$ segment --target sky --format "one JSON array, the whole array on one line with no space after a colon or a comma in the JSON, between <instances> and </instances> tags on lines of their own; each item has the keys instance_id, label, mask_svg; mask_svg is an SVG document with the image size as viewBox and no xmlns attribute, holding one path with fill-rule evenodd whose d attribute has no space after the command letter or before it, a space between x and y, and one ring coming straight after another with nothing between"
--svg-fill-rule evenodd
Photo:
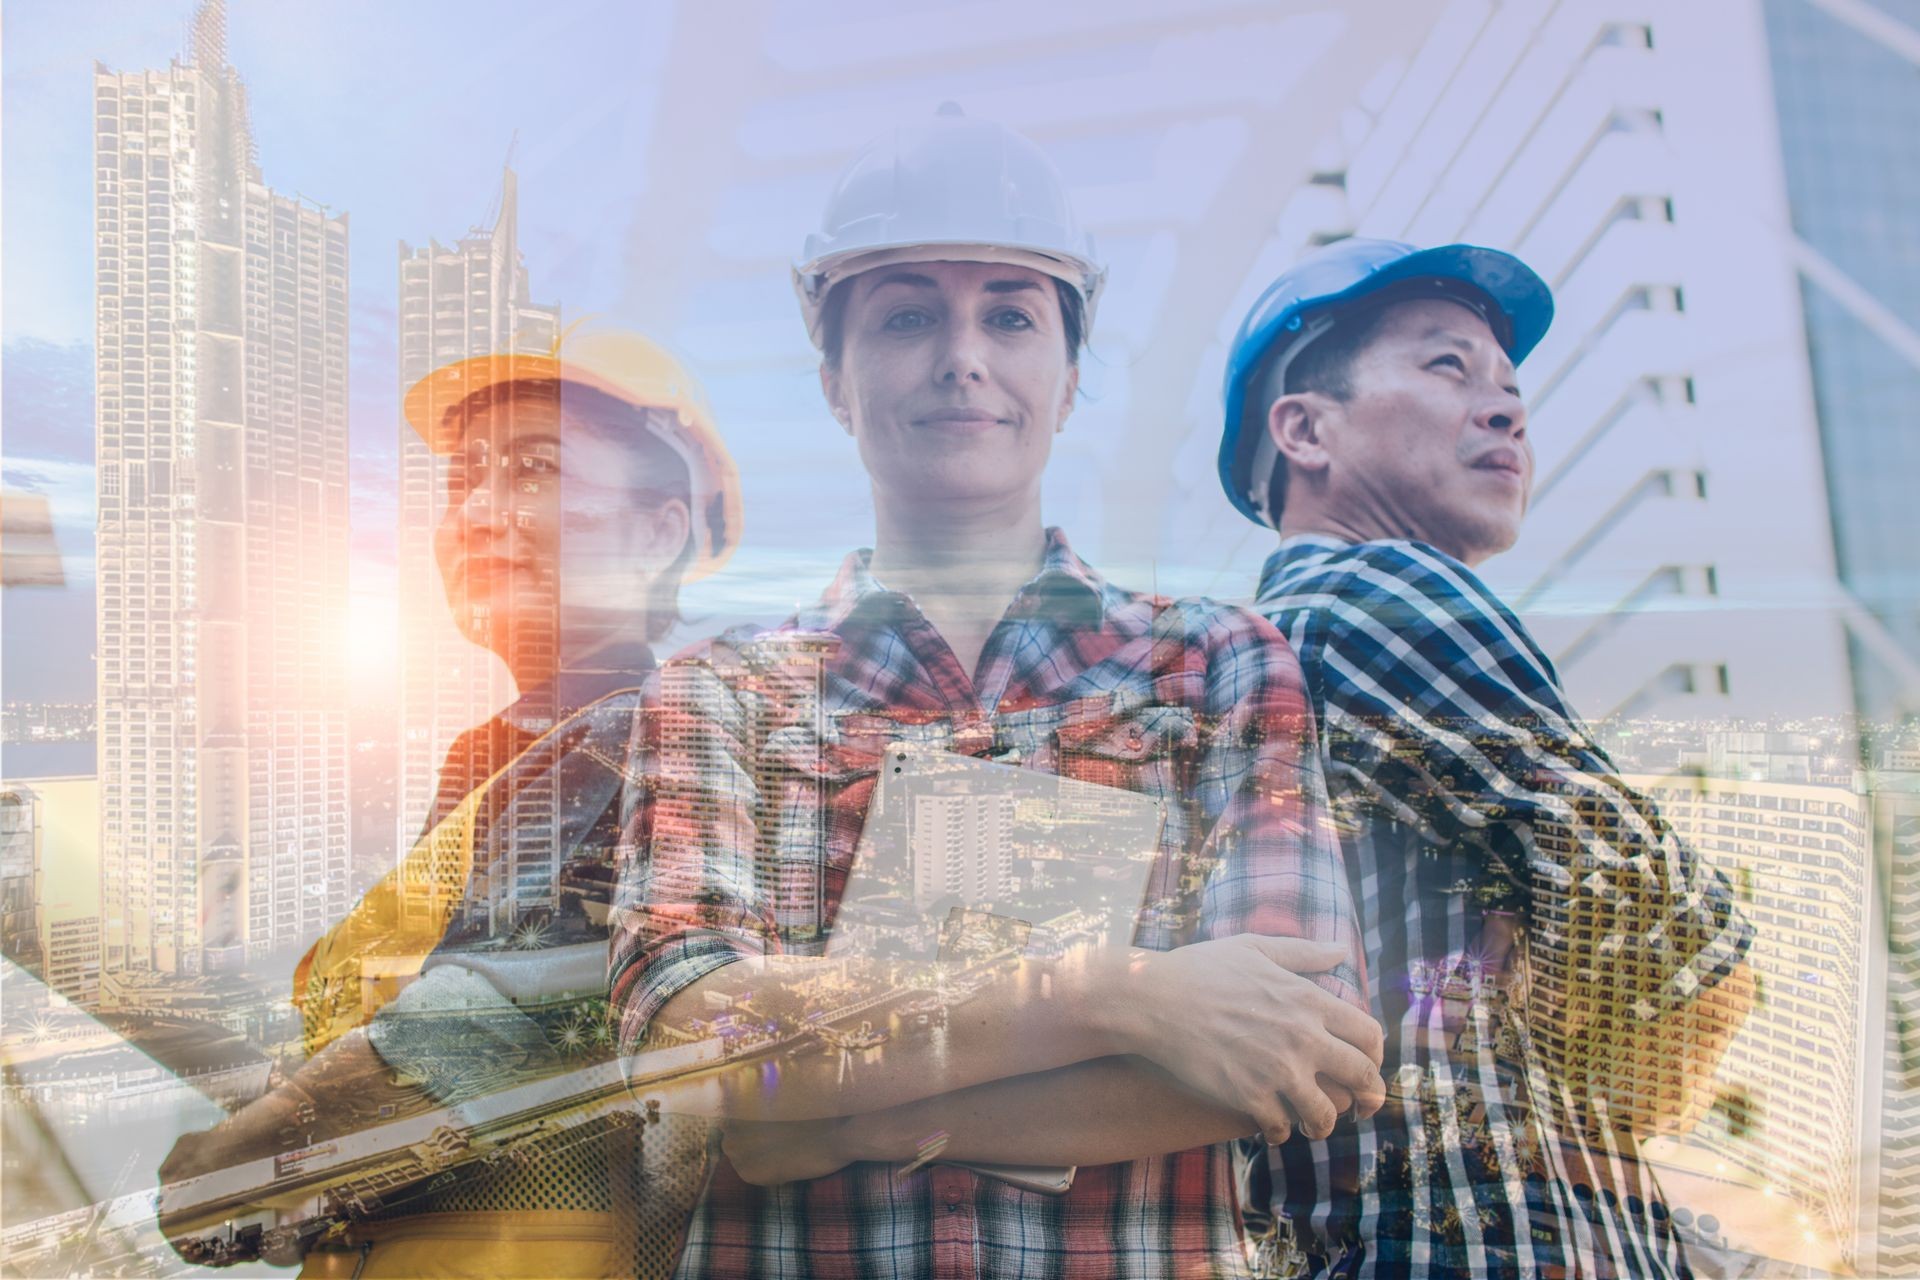
<instances>
[{"instance_id":1,"label":"sky","mask_svg":"<svg viewBox=\"0 0 1920 1280\"><path fill-rule=\"evenodd\" d=\"M575 3L557 7L440 0L346 7L274 0L242 0L229 10L229 59L248 81L253 129L265 181L281 193L299 193L350 216L350 424L356 597L377 602L391 592L398 387L394 346L397 245L455 240L496 211L501 167L510 156L521 177L521 242L542 300L560 300L573 315L615 308L626 283L619 259L645 171L643 151L651 131L658 56L672 23L671 5ZM66 589L11 590L5 612L0 696L87 700L94 682L87 643L92 634L92 70L96 61L115 71L163 68L186 47L188 1L10 0L0 12L0 201L5 205L0 274L5 486L49 496L68 579Z\"/></svg>"},{"instance_id":2,"label":"sky","mask_svg":"<svg viewBox=\"0 0 1920 1280\"><path fill-rule=\"evenodd\" d=\"M1072 530L1075 548L1124 583L1245 600L1271 540L1225 504L1214 473L1221 368L1235 323L1262 286L1323 226L1308 175L1334 140L1366 138L1376 174L1413 199L1426 169L1450 164L1436 217L1498 189L1509 173L1499 135L1469 158L1426 143L1462 87L1421 80L1485 22L1501 42L1514 34L1476 0L1278 0L1256 8L1237 0L1081 0L1034 6L1007 0L775 0L514 5L499 0L230 0L228 57L249 84L252 126L265 182L350 218L350 432L353 545L350 610L375 662L394 647L397 246L452 241L492 220L508 155L520 178L520 244L536 301L642 328L689 357L740 465L748 529L727 572L691 586L682 604L699 625L783 614L872 533L865 481L850 443L826 415L784 267L851 150L882 127L949 98L1043 138L1111 267L1075 410L1045 480L1047 518ZM50 498L69 585L9 590L0 620L0 696L83 700L92 697L92 68L162 68L185 47L194 0L8 0L0 11L0 373L5 487ZM1801 341L1789 264L1740 249L1734 218L1697 198L1716 179L1679 176L1689 311L1744 323L1742 282L1777 285L1781 368ZM1670 83L1656 86L1673 136L1710 117L1687 153L1689 173L1766 149L1764 96L1723 122ZM1727 495L1770 494L1766 459L1724 454L1715 460L1715 518L1743 538L1785 537L1777 503ZM1537 503L1524 544L1490 571L1529 582L1531 549L1570 539L1618 496L1601 468L1593 491ZM1567 317L1603 310L1633 272L1666 270L1654 246L1606 259L1560 293ZM1717 24L1672 18L1647 66L1697 69L1727 55ZM1623 598L1607 574L1578 572L1540 611L1582 628ZM1726 578L1712 609L1787 592L1795 609L1829 587L1824 564L1811 587L1786 572ZM1558 403L1534 425L1543 456L1573 439L1591 406ZM1812 417L1778 396L1750 407L1810 448ZM1567 199L1568 221L1535 234L1551 244L1594 235L1579 199ZM1546 95L1534 107L1565 134L1588 103ZM1714 372L1702 368L1703 408L1737 418L1748 402L1714 398ZM1405 88L1401 144L1384 103ZM1671 38L1694 26L1713 46L1689 51ZM1366 161L1355 153L1349 194L1362 188ZM1721 386L1766 382L1722 372ZM1623 550L1620 571L1647 567Z\"/></svg>"},{"instance_id":3,"label":"sky","mask_svg":"<svg viewBox=\"0 0 1920 1280\"><path fill-rule=\"evenodd\" d=\"M521 248L537 301L559 303L568 322L591 314L641 325L680 348L701 375L741 465L749 512L747 542L724 578L689 588L686 611L703 620L780 615L869 533L865 486L850 444L826 417L784 269L844 155L881 125L951 95L1028 128L1069 126L1053 154L1091 216L1137 227L1196 220L1248 143L1243 130L1206 120L1137 134L1070 127L1185 98L1212 108L1279 95L1346 24L1324 10L1239 28L1210 20L1077 53L1071 34L1154 6L1063 5L1035 21L1033 55L976 63L907 60L900 76L838 75L866 38L963 54L970 39L938 0L838 4L827 21L783 0L754 5L756 28L658 3L527 6L430 0L350 6L249 0L230 5L228 58L248 83L253 131L265 182L350 216L350 420L354 611L392 649L397 246L455 239L494 217L503 162L519 173ZM140 4L11 0L0 14L4 67L0 332L7 400L6 485L50 495L70 585L63 591L14 591L5 623L5 697L90 697L91 578L92 68L162 68L185 48L192 0ZM1083 366L1081 404L1047 479L1049 512L1096 559L1113 468L1125 466L1130 347L1151 331L1173 262L1165 231L1134 231L1101 242L1114 268L1101 315L1106 335ZM1258 538L1217 497L1204 402L1180 464L1207 527L1187 544L1251 555ZM719 195L713 208L688 208L677 190L649 191L648 173L706 164L723 176L734 163L756 174L738 185L698 174ZM1228 573L1209 553L1188 589L1245 588L1257 558ZM806 87L764 100L728 77L787 76ZM668 48L699 50L697 65L664 66ZM1218 372L1198 375L1210 398Z\"/></svg>"}]
</instances>

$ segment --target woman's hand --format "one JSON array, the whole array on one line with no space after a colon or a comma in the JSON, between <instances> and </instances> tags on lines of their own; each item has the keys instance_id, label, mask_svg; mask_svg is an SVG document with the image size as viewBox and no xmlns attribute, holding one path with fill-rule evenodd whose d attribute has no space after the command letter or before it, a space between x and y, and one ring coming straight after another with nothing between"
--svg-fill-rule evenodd
<instances>
[{"instance_id":1,"label":"woman's hand","mask_svg":"<svg viewBox=\"0 0 1920 1280\"><path fill-rule=\"evenodd\" d=\"M1128 976L1113 996L1121 1005L1119 1032L1122 1050L1153 1060L1191 1088L1254 1119L1269 1143L1283 1142L1296 1126L1314 1140L1329 1136L1342 1112L1353 1106L1365 1117L1383 1105L1386 1091L1378 1069L1385 1045L1381 1029L1370 1017L1322 989L1304 975L1330 970L1348 958L1343 948L1303 940L1244 934L1161 952L1135 953Z\"/></svg>"}]
</instances>

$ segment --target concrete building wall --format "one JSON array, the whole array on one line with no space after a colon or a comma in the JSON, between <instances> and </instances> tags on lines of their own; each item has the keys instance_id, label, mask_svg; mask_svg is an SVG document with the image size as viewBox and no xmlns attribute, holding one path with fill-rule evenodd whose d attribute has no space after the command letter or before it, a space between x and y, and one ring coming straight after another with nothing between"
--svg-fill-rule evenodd
<instances>
[{"instance_id":1,"label":"concrete building wall","mask_svg":"<svg viewBox=\"0 0 1920 1280\"><path fill-rule=\"evenodd\" d=\"M1361 95L1319 157L1317 179L1290 200L1273 233L1278 261L1349 232L1436 244L1460 239L1517 251L1556 289L1555 327L1520 371L1538 462L1534 500L1519 546L1486 566L1492 584L1517 606L1562 670L1576 705L1591 719L1616 713L1695 716L1835 713L1850 706L1850 672L1833 593L1833 557L1797 289L1780 244L1786 209L1760 13L1754 4L1659 6L1604 0L1448 4L1418 56Z\"/></svg>"}]
</instances>

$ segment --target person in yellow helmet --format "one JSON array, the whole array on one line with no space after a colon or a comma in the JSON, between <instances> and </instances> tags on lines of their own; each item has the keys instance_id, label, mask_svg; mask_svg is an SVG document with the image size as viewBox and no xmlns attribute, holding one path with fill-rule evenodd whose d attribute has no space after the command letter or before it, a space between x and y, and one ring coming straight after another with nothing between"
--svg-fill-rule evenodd
<instances>
[{"instance_id":1,"label":"person in yellow helmet","mask_svg":"<svg viewBox=\"0 0 1920 1280\"><path fill-rule=\"evenodd\" d=\"M606 766L623 752L638 687L654 667L653 647L677 621L680 584L718 569L740 540L738 477L696 383L670 354L636 334L604 329L570 334L556 352L494 354L445 365L409 389L403 407L407 420L446 465L446 507L433 541L449 611L466 638L504 660L520 692L515 702L453 743L423 835L399 867L303 958L294 981L309 1061L282 1086L217 1129L182 1141L162 1170L162 1183L183 1183L271 1154L278 1174L293 1152L410 1116L453 1113L461 1102L529 1082L550 1082L553 1099L591 1100L573 1086L612 1051L598 1019L604 996L605 905L618 829L619 774ZM455 1139L439 1174L373 1195L354 1187L345 1221L318 1220L263 1240L278 1261L305 1251L304 1276L642 1275L669 1266L704 1169L705 1127L678 1120L636 1132L626 1103L487 1162L463 1160ZM221 1262L244 1254L197 1231L190 1198L175 1193L172 1231L184 1254Z\"/></svg>"},{"instance_id":2,"label":"person in yellow helmet","mask_svg":"<svg viewBox=\"0 0 1920 1280\"><path fill-rule=\"evenodd\" d=\"M653 648L677 622L679 586L718 569L738 542L741 519L738 476L697 385L673 356L644 337L623 330L575 330L563 341L564 353L487 355L443 366L411 388L402 409L431 451L448 458L445 512L432 540L450 613L469 641L500 656L521 693L511 708L457 739L446 758L427 830L557 721L617 689L636 687L654 665Z\"/></svg>"}]
</instances>

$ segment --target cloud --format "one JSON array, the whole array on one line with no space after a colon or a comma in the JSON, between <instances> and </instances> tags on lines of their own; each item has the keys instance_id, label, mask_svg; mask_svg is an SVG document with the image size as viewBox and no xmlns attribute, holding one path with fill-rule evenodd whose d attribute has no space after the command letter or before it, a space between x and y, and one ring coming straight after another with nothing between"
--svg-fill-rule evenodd
<instances>
[{"instance_id":1,"label":"cloud","mask_svg":"<svg viewBox=\"0 0 1920 1280\"><path fill-rule=\"evenodd\" d=\"M4 378L4 392L0 399L0 416L5 420L7 458L31 458L91 464L94 457L94 359L92 346L84 343L60 344L25 337L5 344L0 353L0 372Z\"/></svg>"},{"instance_id":2,"label":"cloud","mask_svg":"<svg viewBox=\"0 0 1920 1280\"><path fill-rule=\"evenodd\" d=\"M90 542L95 518L95 473L92 464L52 458L8 456L0 468L0 482L5 488L43 495L48 498L56 526L86 530Z\"/></svg>"},{"instance_id":3,"label":"cloud","mask_svg":"<svg viewBox=\"0 0 1920 1280\"><path fill-rule=\"evenodd\" d=\"M34 494L46 494L55 482L45 470L9 461L0 470L0 485L8 490Z\"/></svg>"}]
</instances>

